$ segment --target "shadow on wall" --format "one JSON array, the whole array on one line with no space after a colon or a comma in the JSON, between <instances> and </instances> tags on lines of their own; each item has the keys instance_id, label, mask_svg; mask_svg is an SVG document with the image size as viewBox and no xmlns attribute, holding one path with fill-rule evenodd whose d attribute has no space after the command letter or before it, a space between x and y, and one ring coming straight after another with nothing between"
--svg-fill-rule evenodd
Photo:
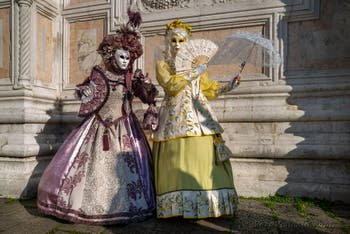
<instances>
[{"instance_id":1,"label":"shadow on wall","mask_svg":"<svg viewBox=\"0 0 350 234\"><path fill-rule=\"evenodd\" d=\"M315 197L334 201L341 200L350 203L350 164L349 160L350 150L350 121L349 114L350 106L349 91L350 45L347 40L350 36L350 1L326 1L320 1L320 17L316 20L292 23L288 24L288 60L286 64L286 84L293 87L286 104L295 107L294 112L301 115L298 119L289 123L288 127L284 130L284 134L288 135L288 145L294 145L295 149L290 150L286 156L287 160L275 160L275 165L284 165L288 172L285 186L278 189L277 194L291 196Z\"/></svg>"},{"instance_id":2,"label":"shadow on wall","mask_svg":"<svg viewBox=\"0 0 350 234\"><path fill-rule=\"evenodd\" d=\"M56 100L54 104L52 109L45 111L49 118L42 128L43 129L37 130L37 134L35 137L36 143L39 148L34 162L32 163L37 165L32 169L32 173L29 178L27 184L23 190L20 196L21 199L26 199L36 197L37 191L37 187L43 172L55 154L59 147L63 142L69 133L75 128L78 123L71 121L72 123L67 124L63 124L63 120L64 116L77 116L77 113L65 113L62 116L62 105L61 100Z\"/></svg>"}]
</instances>

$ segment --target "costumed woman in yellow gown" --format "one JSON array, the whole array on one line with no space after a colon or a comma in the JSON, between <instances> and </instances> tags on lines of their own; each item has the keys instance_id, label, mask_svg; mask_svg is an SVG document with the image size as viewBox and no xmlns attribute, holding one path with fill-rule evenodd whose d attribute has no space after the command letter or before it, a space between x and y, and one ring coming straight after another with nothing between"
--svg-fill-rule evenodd
<instances>
[{"instance_id":1,"label":"costumed woman in yellow gown","mask_svg":"<svg viewBox=\"0 0 350 234\"><path fill-rule=\"evenodd\" d=\"M186 218L197 218L218 217L224 215L233 215L237 207L237 195L234 185L230 160L222 161L217 160L214 144L215 137L224 132L209 105L208 100L215 99L219 95L231 90L239 84L239 75L225 85L221 86L215 81L211 80L206 70L206 65L200 65L193 70L181 75L175 75L175 69L174 60L179 49L189 38L191 31L191 27L179 19L167 24L165 39L166 45L164 60L156 62L156 77L165 94L159 113L159 127L152 135L155 175L157 218L165 218L179 216Z\"/></svg>"}]
</instances>

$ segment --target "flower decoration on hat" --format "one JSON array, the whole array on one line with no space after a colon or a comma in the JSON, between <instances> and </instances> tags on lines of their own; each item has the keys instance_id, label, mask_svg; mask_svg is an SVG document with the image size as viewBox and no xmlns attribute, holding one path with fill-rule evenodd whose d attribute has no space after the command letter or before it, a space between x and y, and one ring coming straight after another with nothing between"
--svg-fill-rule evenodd
<instances>
[{"instance_id":1,"label":"flower decoration on hat","mask_svg":"<svg viewBox=\"0 0 350 234\"><path fill-rule=\"evenodd\" d=\"M192 30L192 28L189 24L181 22L180 18L173 21L173 22L166 24L166 35L172 30L181 28L185 30L188 35L190 35Z\"/></svg>"}]
</instances>

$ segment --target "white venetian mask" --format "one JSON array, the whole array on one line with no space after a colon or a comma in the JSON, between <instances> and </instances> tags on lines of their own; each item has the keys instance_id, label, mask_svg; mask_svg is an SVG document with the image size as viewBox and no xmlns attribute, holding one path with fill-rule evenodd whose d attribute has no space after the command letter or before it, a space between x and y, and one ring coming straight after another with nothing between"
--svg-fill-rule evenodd
<instances>
[{"instance_id":1,"label":"white venetian mask","mask_svg":"<svg viewBox=\"0 0 350 234\"><path fill-rule=\"evenodd\" d=\"M170 51L173 56L175 56L179 50L183 45L186 41L187 39L185 31L181 29L182 30L175 30L177 29L173 30L169 39L170 41Z\"/></svg>"},{"instance_id":2,"label":"white venetian mask","mask_svg":"<svg viewBox=\"0 0 350 234\"><path fill-rule=\"evenodd\" d=\"M115 56L116 62L119 68L123 70L127 69L128 66L130 61L130 56L129 51L122 49L117 49L115 53Z\"/></svg>"}]
</instances>

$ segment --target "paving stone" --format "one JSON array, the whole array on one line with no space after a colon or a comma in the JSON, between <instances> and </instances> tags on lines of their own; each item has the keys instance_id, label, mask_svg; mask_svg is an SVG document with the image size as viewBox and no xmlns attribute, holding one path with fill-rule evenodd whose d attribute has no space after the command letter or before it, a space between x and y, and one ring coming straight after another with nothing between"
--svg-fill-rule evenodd
<instances>
[{"instance_id":1,"label":"paving stone","mask_svg":"<svg viewBox=\"0 0 350 234\"><path fill-rule=\"evenodd\" d=\"M321 208L317 207L306 207L305 209L308 215L308 222L316 229L325 232L332 233L336 230L340 230L343 226L341 222L340 222L336 219L328 216ZM341 231L337 233L342 233Z\"/></svg>"},{"instance_id":2,"label":"paving stone","mask_svg":"<svg viewBox=\"0 0 350 234\"><path fill-rule=\"evenodd\" d=\"M0 233L46 233L51 230L57 226L61 224L55 220L48 218L43 217L36 207L35 202L31 201L26 203L26 207L20 202L12 202L4 205L6 206L0 208L1 213L0 218L1 222L0 223Z\"/></svg>"},{"instance_id":3,"label":"paving stone","mask_svg":"<svg viewBox=\"0 0 350 234\"><path fill-rule=\"evenodd\" d=\"M307 220L303 217L302 217L298 211L293 205L294 204L286 203L277 203L275 209L278 215L278 228L280 232L287 233L291 230L296 233L312 233L316 232L317 234L317 230L314 229L308 225Z\"/></svg>"},{"instance_id":4,"label":"paving stone","mask_svg":"<svg viewBox=\"0 0 350 234\"><path fill-rule=\"evenodd\" d=\"M135 223L129 224L125 226L111 226L107 228L108 231L103 233L165 233L163 232L170 233L178 233L185 232L189 233L193 230L194 226L193 222L189 221L189 220L177 218L161 219L158 220L154 218L153 219L144 221L144 222L139 223ZM140 224L142 224L142 228L140 228Z\"/></svg>"},{"instance_id":5,"label":"paving stone","mask_svg":"<svg viewBox=\"0 0 350 234\"><path fill-rule=\"evenodd\" d=\"M75 224L67 223L65 224L61 224L58 229L60 230L58 231L70 231L74 233L74 232L79 233L99 233L105 230L106 229L102 226L91 225Z\"/></svg>"},{"instance_id":6,"label":"paving stone","mask_svg":"<svg viewBox=\"0 0 350 234\"><path fill-rule=\"evenodd\" d=\"M350 205L344 204L334 204L331 208L331 209L339 221L345 226L346 226L350 234Z\"/></svg>"},{"instance_id":7,"label":"paving stone","mask_svg":"<svg viewBox=\"0 0 350 234\"><path fill-rule=\"evenodd\" d=\"M337 217L333 219L327 216L324 211L316 207L307 207L306 210L308 214L307 222L290 203L277 203L276 207L272 209L265 206L263 202L254 200L241 199L238 211L235 217L226 217L202 219L198 220L177 218L161 219L152 218L142 222L125 225L98 226L75 224L64 221L51 216L42 215L37 209L35 200L21 201L15 201L8 203L4 202L4 199L0 199L0 229L0 233L17 234L39 234L43 233L62 234L73 233L86 234L91 233L95 234L134 233L149 233L153 234L174 233L204 234L209 233L234 233L238 234L261 233L309 233L313 234L324 233L347 233L348 229L344 228L344 222L348 222L350 206L339 207L335 207ZM278 219L273 216L273 212L277 212ZM322 228L321 224L328 225Z\"/></svg>"},{"instance_id":8,"label":"paving stone","mask_svg":"<svg viewBox=\"0 0 350 234\"><path fill-rule=\"evenodd\" d=\"M234 225L236 221L236 218L230 217L219 217L221 218L213 219L209 219L199 220L197 223L197 224L210 229L213 231L226 232L230 233L234 233L238 230L234 230Z\"/></svg>"},{"instance_id":9,"label":"paving stone","mask_svg":"<svg viewBox=\"0 0 350 234\"><path fill-rule=\"evenodd\" d=\"M23 209L23 206L18 202L11 202L7 203L5 202L0 208L0 218L1 220L1 216L6 215L4 216L8 216L17 213L18 211Z\"/></svg>"},{"instance_id":10,"label":"paving stone","mask_svg":"<svg viewBox=\"0 0 350 234\"><path fill-rule=\"evenodd\" d=\"M350 220L350 205L346 204L335 204L331 206L331 209L336 216L342 218Z\"/></svg>"},{"instance_id":11,"label":"paving stone","mask_svg":"<svg viewBox=\"0 0 350 234\"><path fill-rule=\"evenodd\" d=\"M294 222L301 225L307 225L307 220L303 217L301 215L297 209L295 208L293 204L289 203L276 203L276 207L275 208L278 214L279 218L280 219L289 220L293 220L293 222Z\"/></svg>"},{"instance_id":12,"label":"paving stone","mask_svg":"<svg viewBox=\"0 0 350 234\"><path fill-rule=\"evenodd\" d=\"M253 200L245 200L241 199L238 208L238 212L241 210L249 211L253 211L255 214L270 215L271 215L271 209L267 207L262 203L264 202Z\"/></svg>"},{"instance_id":13,"label":"paving stone","mask_svg":"<svg viewBox=\"0 0 350 234\"><path fill-rule=\"evenodd\" d=\"M19 234L44 234L48 233L52 230L60 225L60 224L53 220L40 218L35 218L28 221L23 222L23 221L19 224L12 227L8 229L4 232L0 232L0 233Z\"/></svg>"},{"instance_id":14,"label":"paving stone","mask_svg":"<svg viewBox=\"0 0 350 234\"><path fill-rule=\"evenodd\" d=\"M277 225L276 221L272 218L272 216L267 214L265 215L245 210L244 211L243 209L238 211L237 217L234 223L233 230L238 231L242 233L278 233Z\"/></svg>"},{"instance_id":15,"label":"paving stone","mask_svg":"<svg viewBox=\"0 0 350 234\"><path fill-rule=\"evenodd\" d=\"M247 200L241 199L237 213L234 223L233 228L234 231L239 231L242 233L278 233L277 223L272 216L271 209L265 206L261 201L251 200Z\"/></svg>"},{"instance_id":16,"label":"paving stone","mask_svg":"<svg viewBox=\"0 0 350 234\"><path fill-rule=\"evenodd\" d=\"M0 199L0 207L5 204L6 200L4 199Z\"/></svg>"},{"instance_id":17,"label":"paving stone","mask_svg":"<svg viewBox=\"0 0 350 234\"><path fill-rule=\"evenodd\" d=\"M0 221L1 219L0 226L0 231L5 231L17 226L29 225L28 224L36 217L32 215L31 215L27 210L20 205L20 203L15 203L17 204L9 204L1 208Z\"/></svg>"}]
</instances>

